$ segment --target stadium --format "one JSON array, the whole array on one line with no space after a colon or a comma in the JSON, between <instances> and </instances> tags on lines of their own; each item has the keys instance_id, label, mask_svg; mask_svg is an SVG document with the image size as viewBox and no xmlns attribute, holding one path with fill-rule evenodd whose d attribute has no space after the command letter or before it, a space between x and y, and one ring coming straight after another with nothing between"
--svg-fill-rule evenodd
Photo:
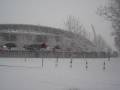
<instances>
[{"instance_id":1,"label":"stadium","mask_svg":"<svg viewBox=\"0 0 120 90\"><path fill-rule=\"evenodd\" d=\"M54 47L59 46L59 49L63 51L81 51L79 52L84 51L95 51L95 47L90 41L83 37L79 36L78 36L75 34L71 32L64 30L56 28L49 27L36 25L20 24L0 24L0 45L1 47L9 43L11 43L16 44L12 46L15 46L9 49L14 50L24 50L25 45L31 45L36 44L38 45L44 43L49 47L49 50L52 50Z\"/></svg>"}]
</instances>

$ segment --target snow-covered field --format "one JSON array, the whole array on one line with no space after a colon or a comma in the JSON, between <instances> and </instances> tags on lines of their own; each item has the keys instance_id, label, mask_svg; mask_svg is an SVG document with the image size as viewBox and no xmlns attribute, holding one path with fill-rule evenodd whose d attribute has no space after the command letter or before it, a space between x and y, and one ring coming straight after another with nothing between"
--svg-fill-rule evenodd
<instances>
[{"instance_id":1,"label":"snow-covered field","mask_svg":"<svg viewBox=\"0 0 120 90\"><path fill-rule=\"evenodd\" d=\"M55 59L44 59L42 63L42 59L38 58L40 59L32 58L34 59L28 58L27 59L21 58L0 58L0 90L120 90L120 58L112 58L109 62L108 59L73 59L72 63L71 64L70 59L58 59L58 61Z\"/></svg>"}]
</instances>

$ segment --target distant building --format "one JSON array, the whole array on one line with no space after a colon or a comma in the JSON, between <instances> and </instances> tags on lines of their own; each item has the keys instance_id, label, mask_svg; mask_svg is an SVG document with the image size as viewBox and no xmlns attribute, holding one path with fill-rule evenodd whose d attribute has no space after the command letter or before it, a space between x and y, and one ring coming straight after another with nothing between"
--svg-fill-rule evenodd
<instances>
[{"instance_id":1,"label":"distant building","mask_svg":"<svg viewBox=\"0 0 120 90\"><path fill-rule=\"evenodd\" d=\"M90 41L82 37L73 37L76 35L72 33L61 29L48 27L35 25L19 24L0 24L0 46L5 44L8 43L15 43L17 47L15 48L18 50L23 50L24 45L36 44L45 43L49 46L48 47L52 49L53 48L57 45L59 45L60 49L64 51L72 51L70 50L75 51L95 51L96 48L94 46Z\"/></svg>"}]
</instances>

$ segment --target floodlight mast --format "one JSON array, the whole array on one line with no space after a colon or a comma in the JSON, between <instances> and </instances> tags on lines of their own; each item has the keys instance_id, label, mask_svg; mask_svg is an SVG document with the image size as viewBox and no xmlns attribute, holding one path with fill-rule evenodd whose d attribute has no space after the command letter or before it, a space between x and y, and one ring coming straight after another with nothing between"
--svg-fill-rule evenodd
<instances>
[{"instance_id":1,"label":"floodlight mast","mask_svg":"<svg viewBox=\"0 0 120 90\"><path fill-rule=\"evenodd\" d=\"M91 23L91 25L93 32L94 37L93 40L96 47L97 45L96 34L96 32L94 27Z\"/></svg>"}]
</instances>

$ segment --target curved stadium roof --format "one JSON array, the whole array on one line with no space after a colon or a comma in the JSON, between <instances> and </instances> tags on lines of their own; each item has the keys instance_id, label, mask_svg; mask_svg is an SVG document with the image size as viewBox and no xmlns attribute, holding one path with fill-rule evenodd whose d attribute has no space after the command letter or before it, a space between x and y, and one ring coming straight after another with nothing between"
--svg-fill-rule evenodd
<instances>
[{"instance_id":1,"label":"curved stadium roof","mask_svg":"<svg viewBox=\"0 0 120 90\"><path fill-rule=\"evenodd\" d=\"M51 35L49 34L54 35L58 35L64 37L66 37L70 39L75 41L76 39L77 38L75 37L77 34L67 31L62 29L49 27L37 25L23 24L0 24L0 32L5 31L6 33L9 29L11 32L11 30L15 31L13 30L18 31L22 31L20 32L25 31L26 31L32 34L36 32L37 33L43 33L47 35ZM79 38L78 36L77 40L79 40L79 41L78 45L83 46L81 47L86 46L90 48L94 48L95 47L92 42L91 42L87 39L84 37L79 35Z\"/></svg>"}]
</instances>

